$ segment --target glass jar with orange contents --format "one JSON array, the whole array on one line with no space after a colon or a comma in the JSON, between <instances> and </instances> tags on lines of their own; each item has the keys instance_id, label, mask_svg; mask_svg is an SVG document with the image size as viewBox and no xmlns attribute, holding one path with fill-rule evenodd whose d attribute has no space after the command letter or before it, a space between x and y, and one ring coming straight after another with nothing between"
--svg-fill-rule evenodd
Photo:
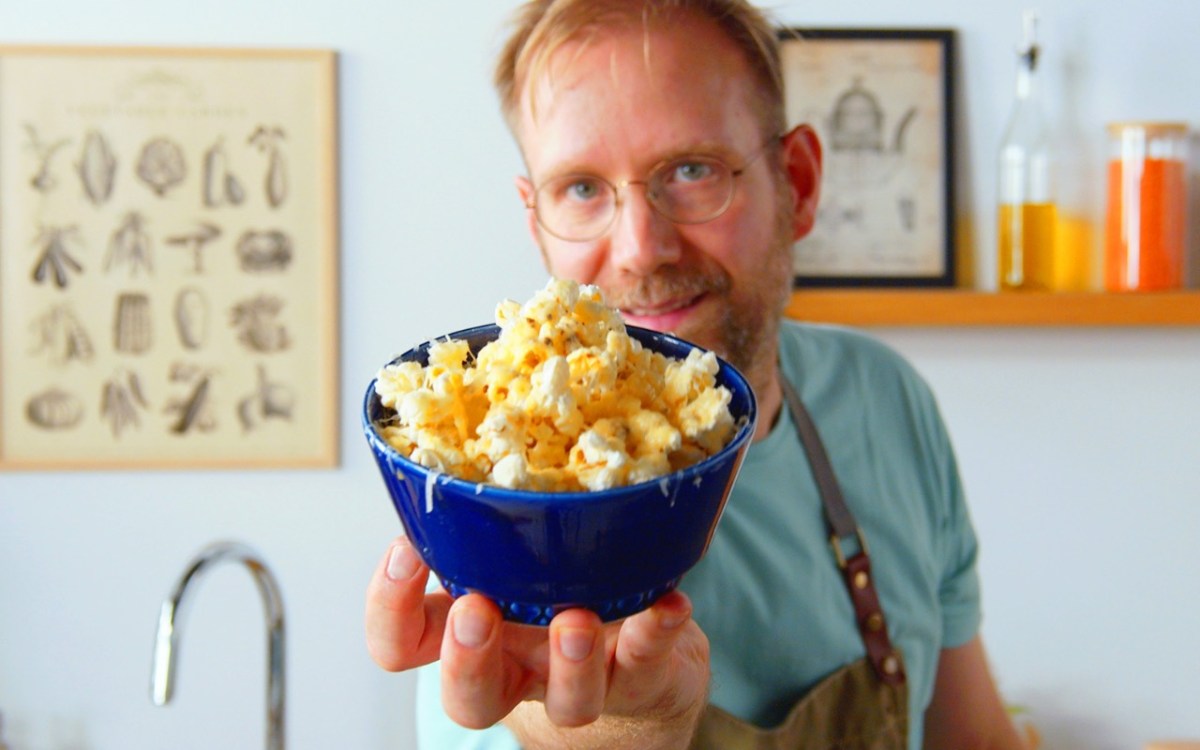
<instances>
[{"instance_id":1,"label":"glass jar with orange contents","mask_svg":"<svg viewBox=\"0 0 1200 750\"><path fill-rule=\"evenodd\" d=\"M1110 291L1147 291L1177 289L1183 287L1185 247L1187 230L1187 162L1188 128L1183 123L1125 122L1108 125L1108 178L1105 235L1105 288Z\"/></svg>"}]
</instances>

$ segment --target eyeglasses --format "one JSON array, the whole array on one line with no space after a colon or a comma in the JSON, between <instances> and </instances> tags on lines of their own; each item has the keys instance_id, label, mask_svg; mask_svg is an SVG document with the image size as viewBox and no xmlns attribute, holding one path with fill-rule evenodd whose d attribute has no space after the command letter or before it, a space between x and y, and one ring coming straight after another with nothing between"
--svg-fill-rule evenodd
<instances>
[{"instance_id":1,"label":"eyeglasses","mask_svg":"<svg viewBox=\"0 0 1200 750\"><path fill-rule=\"evenodd\" d=\"M616 185L599 176L587 174L567 174L552 178L536 189L533 201L526 206L534 210L538 223L551 235L566 241L590 241L604 234L613 223L621 204L620 189L636 184L645 186L648 203L662 216L677 224L699 224L714 220L725 212L732 203L736 179L777 139L771 138L737 170L717 157L705 155L685 155L665 160L654 167L645 180L622 180Z\"/></svg>"}]
</instances>

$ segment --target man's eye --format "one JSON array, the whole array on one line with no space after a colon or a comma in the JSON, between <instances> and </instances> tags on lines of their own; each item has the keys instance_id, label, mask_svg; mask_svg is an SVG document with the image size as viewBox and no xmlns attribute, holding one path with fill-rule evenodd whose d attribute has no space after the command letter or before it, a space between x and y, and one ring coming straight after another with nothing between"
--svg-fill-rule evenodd
<instances>
[{"instance_id":1,"label":"man's eye","mask_svg":"<svg viewBox=\"0 0 1200 750\"><path fill-rule=\"evenodd\" d=\"M676 164L671 171L669 178L671 181L684 183L701 181L712 176L714 172L714 168L711 164L701 161L684 161Z\"/></svg>"},{"instance_id":2,"label":"man's eye","mask_svg":"<svg viewBox=\"0 0 1200 750\"><path fill-rule=\"evenodd\" d=\"M600 187L596 180L588 179L578 179L570 182L564 186L563 193L563 198L567 200L578 201L588 201L593 200L599 196L601 192Z\"/></svg>"}]
</instances>

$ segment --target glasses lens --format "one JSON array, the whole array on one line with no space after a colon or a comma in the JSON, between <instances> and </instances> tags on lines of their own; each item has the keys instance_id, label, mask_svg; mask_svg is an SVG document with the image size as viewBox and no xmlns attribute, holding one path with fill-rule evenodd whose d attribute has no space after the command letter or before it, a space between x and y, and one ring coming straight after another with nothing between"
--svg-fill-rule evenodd
<instances>
[{"instance_id":1,"label":"glasses lens","mask_svg":"<svg viewBox=\"0 0 1200 750\"><path fill-rule=\"evenodd\" d=\"M648 182L648 197L663 214L673 221L681 223L700 223L708 221L721 214L728 206L733 195L734 177L730 167L716 158L699 156L686 156L664 164L652 174Z\"/></svg>"},{"instance_id":2,"label":"glasses lens","mask_svg":"<svg viewBox=\"0 0 1200 750\"><path fill-rule=\"evenodd\" d=\"M535 208L538 220L547 231L565 240L581 240L592 239L603 233L612 219L615 203L615 192L611 185L597 177L585 175L565 175L550 180L537 190Z\"/></svg>"},{"instance_id":3,"label":"glasses lens","mask_svg":"<svg viewBox=\"0 0 1200 750\"><path fill-rule=\"evenodd\" d=\"M690 155L669 161L657 167L645 183L647 198L658 212L674 223L692 224L707 222L722 214L730 205L734 190L735 174L729 166L715 157ZM550 233L567 241L584 241L594 239L604 233L612 222L617 206L617 190L603 179L591 175L573 174L560 176L550 180L537 189L534 206L538 222Z\"/></svg>"}]
</instances>

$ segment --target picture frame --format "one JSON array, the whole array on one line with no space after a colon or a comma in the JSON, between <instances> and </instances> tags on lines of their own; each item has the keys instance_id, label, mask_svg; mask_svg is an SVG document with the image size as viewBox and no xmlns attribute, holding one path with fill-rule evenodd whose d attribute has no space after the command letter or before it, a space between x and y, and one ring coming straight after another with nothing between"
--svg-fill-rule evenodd
<instances>
[{"instance_id":1,"label":"picture frame","mask_svg":"<svg viewBox=\"0 0 1200 750\"><path fill-rule=\"evenodd\" d=\"M335 467L338 459L338 209L336 53L332 50L40 45L0 45L0 275L0 470Z\"/></svg>"},{"instance_id":2,"label":"picture frame","mask_svg":"<svg viewBox=\"0 0 1200 750\"><path fill-rule=\"evenodd\" d=\"M813 126L823 146L823 174L817 219L813 231L793 246L794 287L949 287L955 285L954 108L955 31L949 29L791 28L780 30L781 62L788 122Z\"/></svg>"}]
</instances>

